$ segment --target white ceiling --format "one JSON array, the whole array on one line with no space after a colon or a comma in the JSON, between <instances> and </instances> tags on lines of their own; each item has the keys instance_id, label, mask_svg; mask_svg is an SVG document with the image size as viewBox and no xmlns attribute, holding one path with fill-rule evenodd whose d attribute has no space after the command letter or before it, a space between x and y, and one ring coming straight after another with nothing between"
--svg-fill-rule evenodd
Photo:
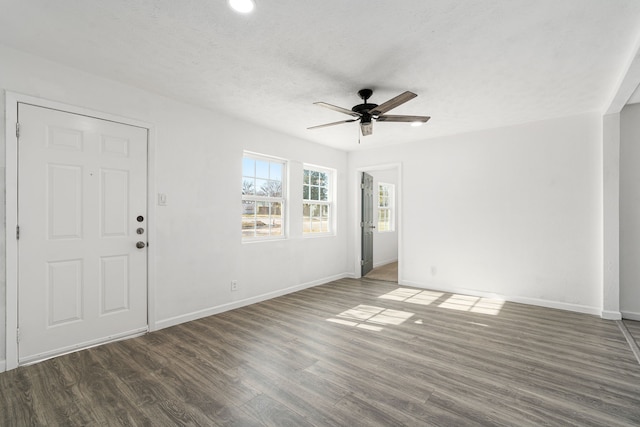
<instances>
[{"instance_id":1,"label":"white ceiling","mask_svg":"<svg viewBox=\"0 0 640 427\"><path fill-rule=\"evenodd\" d=\"M640 33L640 0L414 0L392 1L350 0L258 0L255 12L247 17L231 11L224 0L0 0L0 43L106 77L217 111L222 111L297 137L348 150L358 149L356 122L308 132L309 126L346 119L350 117L312 105L317 100L349 108L360 102L355 92L367 86L376 91L370 101L378 104L409 89L420 96L389 113L433 116L429 124L418 128L396 123L375 123L373 136L363 138L361 148L411 141L606 109Z\"/></svg>"}]
</instances>

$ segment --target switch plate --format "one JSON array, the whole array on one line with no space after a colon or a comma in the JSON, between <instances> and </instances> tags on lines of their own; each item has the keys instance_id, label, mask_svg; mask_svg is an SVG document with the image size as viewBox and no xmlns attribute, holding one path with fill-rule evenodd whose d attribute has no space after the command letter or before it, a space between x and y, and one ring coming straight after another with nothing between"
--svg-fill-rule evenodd
<instances>
[{"instance_id":1,"label":"switch plate","mask_svg":"<svg viewBox=\"0 0 640 427\"><path fill-rule=\"evenodd\" d=\"M161 206L166 206L167 204L167 195L164 193L158 193L158 205Z\"/></svg>"}]
</instances>

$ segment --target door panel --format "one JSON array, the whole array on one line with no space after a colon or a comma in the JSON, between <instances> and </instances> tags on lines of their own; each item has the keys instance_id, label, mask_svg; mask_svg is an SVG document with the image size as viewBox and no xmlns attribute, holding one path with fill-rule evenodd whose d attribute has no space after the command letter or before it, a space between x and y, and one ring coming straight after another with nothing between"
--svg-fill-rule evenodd
<instances>
[{"instance_id":1,"label":"door panel","mask_svg":"<svg viewBox=\"0 0 640 427\"><path fill-rule=\"evenodd\" d=\"M18 223L21 229L18 244L18 323L20 339L18 346L19 363L22 364L145 330L147 326L147 248L136 248L136 241L147 239L134 233L137 227L146 228L147 129L80 115L19 103L20 136L18 143ZM135 220L139 215L144 218L142 222Z\"/></svg>"},{"instance_id":2,"label":"door panel","mask_svg":"<svg viewBox=\"0 0 640 427\"><path fill-rule=\"evenodd\" d=\"M363 172L362 179L362 210L361 228L362 230L362 245L361 256L362 262L361 275L364 276L373 269L373 229L375 228L373 216L373 176Z\"/></svg>"},{"instance_id":3,"label":"door panel","mask_svg":"<svg viewBox=\"0 0 640 427\"><path fill-rule=\"evenodd\" d=\"M79 259L77 260L70 260L47 263L48 270L47 281L47 291L46 300L48 300L46 307L48 311L48 327L56 326L80 320L82 320L83 314L83 300L82 296L83 284L83 260Z\"/></svg>"}]
</instances>

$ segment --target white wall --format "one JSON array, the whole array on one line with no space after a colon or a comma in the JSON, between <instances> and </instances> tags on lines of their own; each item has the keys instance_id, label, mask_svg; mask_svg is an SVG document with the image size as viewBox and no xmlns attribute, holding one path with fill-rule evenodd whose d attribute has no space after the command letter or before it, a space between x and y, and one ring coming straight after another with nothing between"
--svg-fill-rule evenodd
<instances>
[{"instance_id":1,"label":"white wall","mask_svg":"<svg viewBox=\"0 0 640 427\"><path fill-rule=\"evenodd\" d=\"M402 207L400 251L401 262L399 275L402 283L415 286L481 295L496 294L511 300L600 314L602 299L602 117L595 113L455 136L396 146L391 150L382 148L349 153L349 168L352 175L360 167L402 162ZM353 258L358 252L350 237L350 254Z\"/></svg>"},{"instance_id":2,"label":"white wall","mask_svg":"<svg viewBox=\"0 0 640 427\"><path fill-rule=\"evenodd\" d=\"M620 187L620 113L603 115L603 134L602 138L603 170L602 182L603 188L603 291L602 318L610 320L618 320L622 318L620 310L620 205L619 191Z\"/></svg>"},{"instance_id":3,"label":"white wall","mask_svg":"<svg viewBox=\"0 0 640 427\"><path fill-rule=\"evenodd\" d=\"M373 234L373 265L376 267L393 262L398 260L398 237L397 220L396 227L393 232L381 232L377 226ZM373 178L374 188L374 218L378 218L377 202L378 186L380 182L394 184L396 188L396 193L398 190L398 168L392 168L394 169L376 170L367 171ZM395 205L397 209L397 198L394 193Z\"/></svg>"},{"instance_id":4,"label":"white wall","mask_svg":"<svg viewBox=\"0 0 640 427\"><path fill-rule=\"evenodd\" d=\"M620 308L624 318L640 320L640 166L640 104L626 105L620 115Z\"/></svg>"},{"instance_id":5,"label":"white wall","mask_svg":"<svg viewBox=\"0 0 640 427\"><path fill-rule=\"evenodd\" d=\"M0 88L4 108L4 90L26 94L147 122L153 124L155 139L156 191L168 194L168 206L156 208L156 241L151 243L155 249L155 318L160 328L242 304L344 276L347 270L346 153L286 136L224 115L178 102L0 46ZM289 238L282 241L241 244L240 215L241 160L243 149L289 159L291 182ZM337 236L317 238L302 238L301 203L302 162L337 169ZM0 253L0 360L5 356L5 285L4 240L6 235L3 231ZM1 184L4 189L4 119L0 123ZM231 293L230 280L238 280L239 291Z\"/></svg>"}]
</instances>

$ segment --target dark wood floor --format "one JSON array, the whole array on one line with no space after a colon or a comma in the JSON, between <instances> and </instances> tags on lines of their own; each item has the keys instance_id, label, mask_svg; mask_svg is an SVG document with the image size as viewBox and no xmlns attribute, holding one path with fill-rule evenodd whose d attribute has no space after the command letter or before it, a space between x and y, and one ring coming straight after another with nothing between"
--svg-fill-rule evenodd
<instances>
[{"instance_id":1,"label":"dark wood floor","mask_svg":"<svg viewBox=\"0 0 640 427\"><path fill-rule=\"evenodd\" d=\"M0 425L80 425L329 426L443 426L494 425L623 426L640 425L640 368L616 323L581 314L407 288L380 281L347 279L149 334L145 336L90 349L0 374Z\"/></svg>"},{"instance_id":2,"label":"dark wood floor","mask_svg":"<svg viewBox=\"0 0 640 427\"><path fill-rule=\"evenodd\" d=\"M623 321L627 329L634 339L636 343L637 346L640 347L640 322L638 321L626 320Z\"/></svg>"}]
</instances>

